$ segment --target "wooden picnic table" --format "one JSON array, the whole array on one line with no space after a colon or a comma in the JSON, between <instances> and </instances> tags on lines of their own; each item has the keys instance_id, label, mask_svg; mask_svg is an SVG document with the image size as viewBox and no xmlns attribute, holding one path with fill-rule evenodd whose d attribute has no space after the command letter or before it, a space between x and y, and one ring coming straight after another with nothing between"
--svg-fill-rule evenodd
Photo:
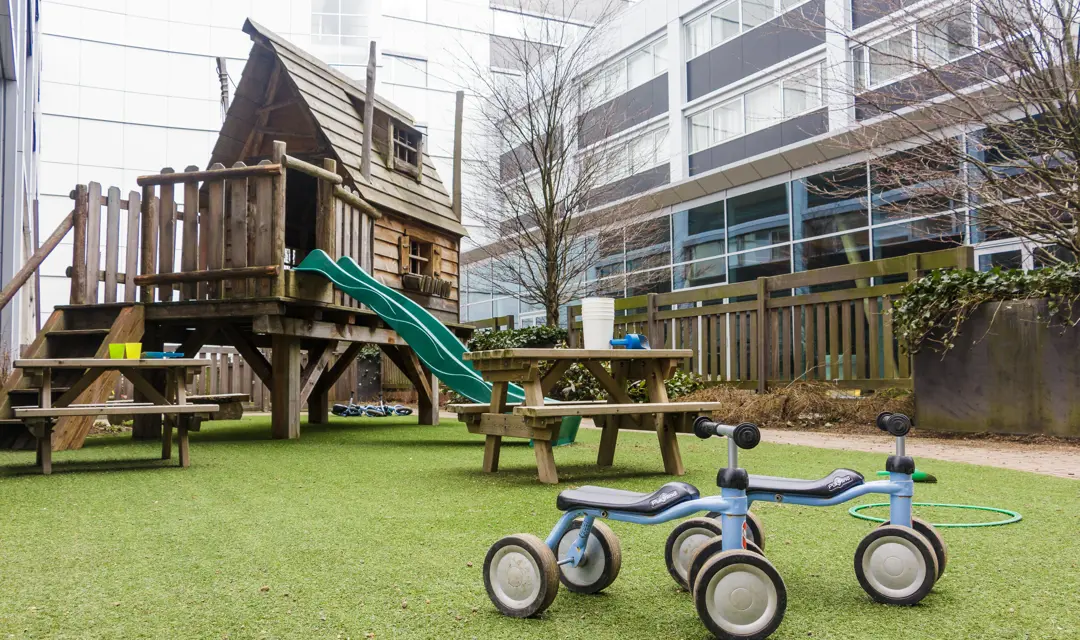
<instances>
[{"instance_id":1,"label":"wooden picnic table","mask_svg":"<svg viewBox=\"0 0 1080 640\"><path fill-rule=\"evenodd\" d=\"M164 416L162 435L162 459L171 459L173 426L177 428L180 467L190 466L188 431L199 429L200 419L220 409L218 405L208 403L192 404L187 401L186 386L188 374L205 366L205 361L191 358L159 359L142 358L136 359L72 358L68 359L17 359L13 365L23 370L30 379L38 381L40 388L40 407L14 407L15 417L22 419L37 439L37 461L45 475L51 472L51 431L56 418L67 416L128 415L160 414ZM142 393L146 401L139 403L71 404L106 371L117 371ZM53 401L53 373L62 370L75 370L83 372L57 400ZM165 394L161 393L142 373L149 370L165 370Z\"/></svg>"},{"instance_id":2,"label":"wooden picnic table","mask_svg":"<svg viewBox=\"0 0 1080 640\"><path fill-rule=\"evenodd\" d=\"M689 349L609 350L515 348L467 353L463 356L492 386L491 405L451 405L471 432L485 435L484 472L497 472L502 437L532 438L540 481L553 484L558 482L551 441L557 438L562 418L572 416L592 416L603 430L597 462L599 466L612 466L619 429L647 429L656 431L665 472L682 476L685 472L675 435L677 431L689 431L688 419L695 414L720 408L717 403L669 403L664 381L673 375L681 361L693 355ZM609 398L607 403L546 402L545 397L573 363L580 363L594 376ZM635 403L629 396L628 385L635 380L645 380L649 403ZM526 401L517 406L507 404L507 390L510 383L522 385ZM540 371L544 362L552 364L546 371ZM604 366L610 362L610 373Z\"/></svg>"}]
</instances>

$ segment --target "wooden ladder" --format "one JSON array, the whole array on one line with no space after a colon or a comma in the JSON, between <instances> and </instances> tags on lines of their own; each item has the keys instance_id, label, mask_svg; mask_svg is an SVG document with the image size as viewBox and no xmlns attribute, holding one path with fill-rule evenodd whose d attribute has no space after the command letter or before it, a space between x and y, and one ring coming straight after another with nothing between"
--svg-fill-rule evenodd
<instances>
[{"instance_id":1,"label":"wooden ladder","mask_svg":"<svg viewBox=\"0 0 1080 640\"><path fill-rule=\"evenodd\" d=\"M23 358L64 358L87 357L109 358L109 343L141 342L144 331L143 306L131 303L58 306L25 352ZM0 391L0 449L32 449L35 445L34 438L21 421L14 418L13 406L41 406L40 390L16 368L9 376ZM53 450L80 449L95 420L93 416L68 416L59 418L53 432ZM104 404L115 390L119 372L107 372L76 399L77 404ZM52 391L55 400L67 390L65 380L58 371ZM75 376L80 372L66 372L62 374Z\"/></svg>"}]
</instances>

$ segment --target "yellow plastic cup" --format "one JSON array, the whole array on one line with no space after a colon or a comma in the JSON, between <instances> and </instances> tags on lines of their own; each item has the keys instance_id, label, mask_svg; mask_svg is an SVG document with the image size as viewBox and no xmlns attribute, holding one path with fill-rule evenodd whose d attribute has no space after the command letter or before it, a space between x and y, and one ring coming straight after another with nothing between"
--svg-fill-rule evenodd
<instances>
[{"instance_id":1,"label":"yellow plastic cup","mask_svg":"<svg viewBox=\"0 0 1080 640\"><path fill-rule=\"evenodd\" d=\"M125 355L125 344L121 343L114 344L109 344L109 357L112 359L123 359Z\"/></svg>"},{"instance_id":2,"label":"yellow plastic cup","mask_svg":"<svg viewBox=\"0 0 1080 640\"><path fill-rule=\"evenodd\" d=\"M126 351L126 357L129 359L139 359L141 355L141 343L125 343Z\"/></svg>"}]
</instances>

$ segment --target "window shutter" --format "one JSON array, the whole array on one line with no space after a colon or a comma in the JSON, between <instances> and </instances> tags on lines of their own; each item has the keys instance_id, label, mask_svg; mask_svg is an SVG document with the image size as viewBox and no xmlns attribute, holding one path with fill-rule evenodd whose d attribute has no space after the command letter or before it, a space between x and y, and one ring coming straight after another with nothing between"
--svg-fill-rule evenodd
<instances>
[{"instance_id":1,"label":"window shutter","mask_svg":"<svg viewBox=\"0 0 1080 640\"><path fill-rule=\"evenodd\" d=\"M431 251L431 274L433 277L440 278L442 274L442 247L434 244Z\"/></svg>"},{"instance_id":2,"label":"window shutter","mask_svg":"<svg viewBox=\"0 0 1080 640\"><path fill-rule=\"evenodd\" d=\"M411 240L408 235L402 235L399 240L399 270L401 274L406 274L410 272L410 252Z\"/></svg>"}]
</instances>

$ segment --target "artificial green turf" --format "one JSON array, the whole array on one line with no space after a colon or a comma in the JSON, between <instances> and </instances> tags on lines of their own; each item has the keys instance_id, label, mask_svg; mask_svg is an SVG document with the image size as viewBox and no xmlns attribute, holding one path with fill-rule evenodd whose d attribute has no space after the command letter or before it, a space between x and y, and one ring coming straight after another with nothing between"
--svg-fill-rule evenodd
<instances>
[{"instance_id":1,"label":"artificial green turf","mask_svg":"<svg viewBox=\"0 0 1080 640\"><path fill-rule=\"evenodd\" d=\"M457 423L419 428L412 419L336 419L329 427L305 427L300 441L269 441L267 418L214 424L192 437L192 466L186 470L153 461L158 447L119 437L92 438L82 451L57 453L52 477L32 474L30 452L3 452L0 462L0 638L339 638L562 638L706 638L689 596L677 589L664 568L663 545L672 524L649 527L610 523L623 545L622 573L602 595L580 596L563 589L546 615L531 621L499 616L485 594L481 570L486 548L500 536L523 531L545 536L558 516L553 500L560 489L586 482L647 491L666 481L654 436L622 432L613 468L601 472L594 466L599 432L582 429L578 444L555 450L562 482L559 488L536 483L532 450L523 442L504 443L499 474L481 474L482 442ZM919 466L940 478L938 485L917 485L916 500L985 504L1019 509L1025 520L1008 527L942 531L951 551L947 574L920 606L899 609L872 603L859 587L852 570L853 549L873 525L850 518L845 507L817 508L762 504L754 507L766 523L767 553L788 585L788 614L774 638L914 639L919 638L1080 638L1080 482L968 465L921 460ZM754 473L814 478L844 465L870 476L885 463L881 455L763 444L740 459ZM712 494L716 468L724 462L724 443L680 437L687 481ZM938 511L931 517L972 517Z\"/></svg>"}]
</instances>

